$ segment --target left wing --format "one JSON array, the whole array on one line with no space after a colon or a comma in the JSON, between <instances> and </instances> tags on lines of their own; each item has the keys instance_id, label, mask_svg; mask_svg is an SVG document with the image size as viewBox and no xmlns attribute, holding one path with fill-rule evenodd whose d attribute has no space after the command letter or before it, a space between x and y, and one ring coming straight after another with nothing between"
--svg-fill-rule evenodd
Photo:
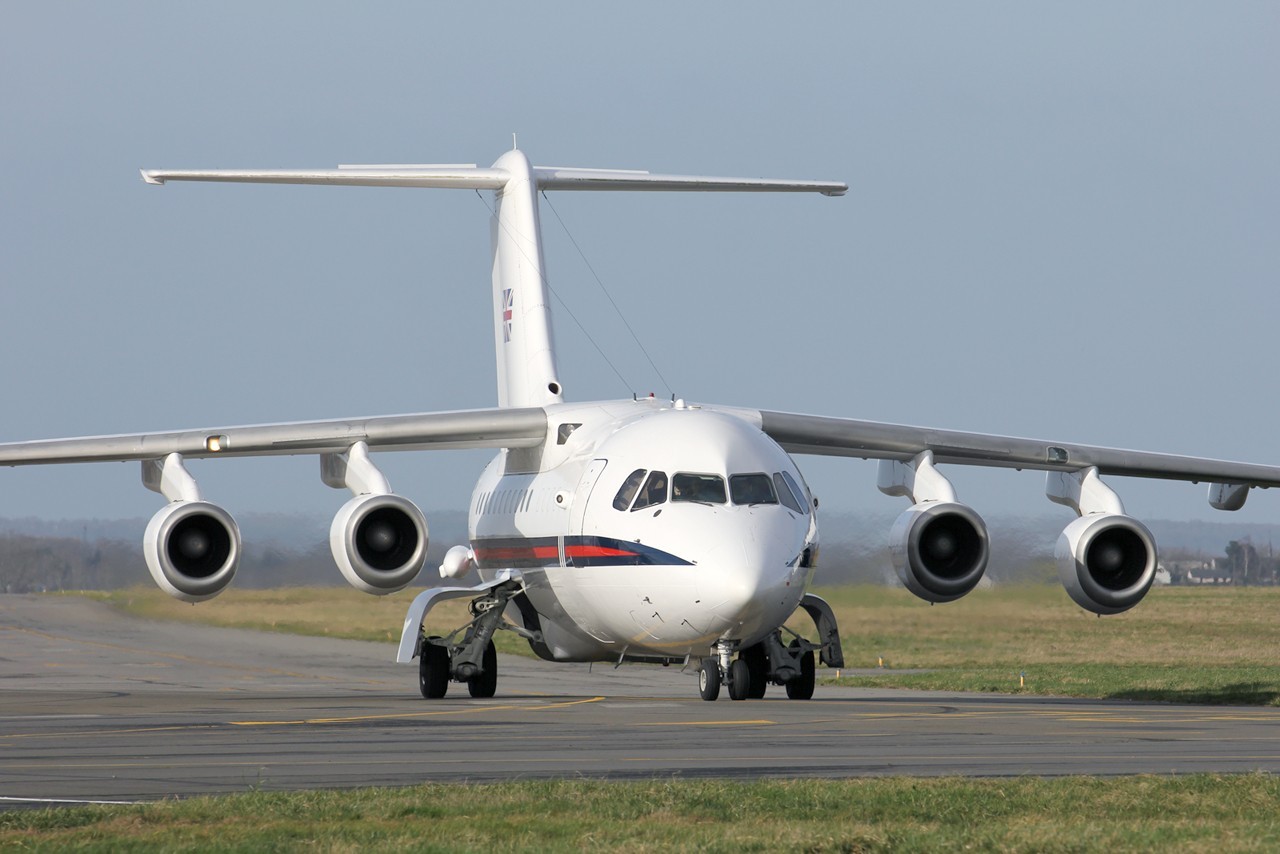
<instances>
[{"instance_id":1,"label":"left wing","mask_svg":"<svg viewBox=\"0 0 1280 854\"><path fill-rule=\"evenodd\" d=\"M1280 485L1280 467L1088 445L791 413L760 411L762 430L790 453L838 456L907 461L929 450L935 462L1062 472L1075 472L1096 467L1098 474L1204 482L1266 488Z\"/></svg>"},{"instance_id":2,"label":"left wing","mask_svg":"<svg viewBox=\"0 0 1280 854\"><path fill-rule=\"evenodd\" d=\"M897 519L890 536L890 556L900 578L910 591L932 603L954 601L976 587L985 570L990 550L986 527L978 513L958 500L953 487L934 462L1046 470L1046 496L1073 509L1078 517L1060 534L1054 553L1061 581L1076 604L1101 615L1120 613L1136 605L1153 585L1158 569L1156 542L1145 525L1127 515L1119 496L1101 480L1101 474L1207 482L1209 503L1218 510L1239 510L1244 504L1250 488L1280 486L1280 467L1060 442L759 410L755 414L763 431L790 453L850 456L881 460L877 487L888 495L906 497L913 505Z\"/></svg>"}]
</instances>

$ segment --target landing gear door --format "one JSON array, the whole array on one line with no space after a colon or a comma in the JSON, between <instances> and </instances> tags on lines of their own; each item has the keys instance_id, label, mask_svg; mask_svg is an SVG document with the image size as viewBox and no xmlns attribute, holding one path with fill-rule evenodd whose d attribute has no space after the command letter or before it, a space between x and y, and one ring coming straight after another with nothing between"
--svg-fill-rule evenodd
<instances>
[{"instance_id":1,"label":"landing gear door","mask_svg":"<svg viewBox=\"0 0 1280 854\"><path fill-rule=\"evenodd\" d=\"M585 470L578 484L570 510L569 529L570 534L583 534L586 521L586 515L592 492L599 477L607 465L607 459L595 459Z\"/></svg>"}]
</instances>

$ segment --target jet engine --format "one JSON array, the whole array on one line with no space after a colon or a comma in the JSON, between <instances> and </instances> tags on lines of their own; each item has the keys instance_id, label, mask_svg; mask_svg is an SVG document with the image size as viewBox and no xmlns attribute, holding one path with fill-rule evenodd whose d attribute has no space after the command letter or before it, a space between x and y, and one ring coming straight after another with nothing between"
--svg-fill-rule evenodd
<instances>
[{"instance_id":1,"label":"jet engine","mask_svg":"<svg viewBox=\"0 0 1280 854\"><path fill-rule=\"evenodd\" d=\"M915 504L901 515L894 524L890 537L891 558L898 575L909 591L932 603L950 602L970 592L980 580L988 563L989 547L986 526L980 516L968 506L956 502L936 501Z\"/></svg>"},{"instance_id":2,"label":"jet engine","mask_svg":"<svg viewBox=\"0 0 1280 854\"><path fill-rule=\"evenodd\" d=\"M1077 518L1060 535L1055 550L1060 579L1072 599L1082 607L1100 615L1116 614L1129 609L1141 601L1151 587L1156 573L1157 553L1153 537L1145 525L1128 516L1112 513L1095 513Z\"/></svg>"},{"instance_id":3,"label":"jet engine","mask_svg":"<svg viewBox=\"0 0 1280 854\"><path fill-rule=\"evenodd\" d=\"M366 593L382 595L399 591L412 582L424 565L428 542L428 529L423 513L410 501L394 494L364 494L350 499L335 516L330 529L330 545L334 559L345 578L352 586Z\"/></svg>"},{"instance_id":4,"label":"jet engine","mask_svg":"<svg viewBox=\"0 0 1280 854\"><path fill-rule=\"evenodd\" d=\"M234 519L221 507L202 501L173 501L160 510L148 523L143 542L145 560L156 584L168 594L186 602L200 602L214 597L229 585L237 570L241 547L240 533Z\"/></svg>"}]
</instances>

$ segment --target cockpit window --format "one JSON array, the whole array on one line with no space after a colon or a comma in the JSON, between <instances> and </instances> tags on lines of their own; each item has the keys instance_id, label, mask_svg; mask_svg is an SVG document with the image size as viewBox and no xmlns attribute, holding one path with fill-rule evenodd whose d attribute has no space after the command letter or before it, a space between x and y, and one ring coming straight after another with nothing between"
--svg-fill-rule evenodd
<instances>
[{"instance_id":1,"label":"cockpit window","mask_svg":"<svg viewBox=\"0 0 1280 854\"><path fill-rule=\"evenodd\" d=\"M807 515L809 511L809 502L806 491L802 488L788 472L781 472L782 476L794 497L799 504L803 514ZM783 490L779 487L780 494Z\"/></svg>"},{"instance_id":2,"label":"cockpit window","mask_svg":"<svg viewBox=\"0 0 1280 854\"><path fill-rule=\"evenodd\" d=\"M625 480L614 499L613 504L614 509L624 511L629 507L646 473L646 469L636 469Z\"/></svg>"},{"instance_id":3,"label":"cockpit window","mask_svg":"<svg viewBox=\"0 0 1280 854\"><path fill-rule=\"evenodd\" d=\"M660 504L665 503L667 499L668 480L665 472L659 471L651 471L644 486L631 509L633 511Z\"/></svg>"},{"instance_id":4,"label":"cockpit window","mask_svg":"<svg viewBox=\"0 0 1280 854\"><path fill-rule=\"evenodd\" d=\"M695 502L722 504L726 502L725 482L719 475L678 473L672 479L673 490L672 495L672 502Z\"/></svg>"},{"instance_id":5,"label":"cockpit window","mask_svg":"<svg viewBox=\"0 0 1280 854\"><path fill-rule=\"evenodd\" d=\"M794 512L803 514L800 504L783 478L783 473L774 473L773 478L773 482L779 499L783 505Z\"/></svg>"},{"instance_id":6,"label":"cockpit window","mask_svg":"<svg viewBox=\"0 0 1280 854\"><path fill-rule=\"evenodd\" d=\"M732 475L729 480L730 493L733 503L737 505L777 504L778 500L774 492L773 485L769 475L761 473Z\"/></svg>"}]
</instances>

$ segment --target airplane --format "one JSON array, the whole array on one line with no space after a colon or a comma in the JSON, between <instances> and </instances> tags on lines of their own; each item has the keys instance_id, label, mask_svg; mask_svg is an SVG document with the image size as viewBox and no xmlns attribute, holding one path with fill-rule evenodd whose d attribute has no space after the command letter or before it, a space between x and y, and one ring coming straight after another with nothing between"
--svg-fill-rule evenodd
<instances>
[{"instance_id":1,"label":"airplane","mask_svg":"<svg viewBox=\"0 0 1280 854\"><path fill-rule=\"evenodd\" d=\"M416 580L425 563L429 527L417 505L393 491L370 452L465 448L497 449L471 493L467 543L450 547L438 571L453 582L475 573L478 584L428 588L414 598L405 619L396 661L418 665L420 694L442 699L451 683L465 683L471 697L493 697L498 673L493 634L508 629L525 639L538 657L555 662L645 662L695 668L702 700L763 698L769 685L782 686L789 699L810 699L815 691L816 662L843 667L839 627L828 603L808 592L819 558L817 503L792 455L824 455L877 459L879 490L910 502L890 530L890 555L906 589L932 604L954 601L976 588L988 563L989 539L984 520L958 497L939 465L997 466L1046 472L1046 496L1077 513L1056 542L1055 556L1065 592L1080 606L1101 616L1123 612L1141 602L1156 576L1156 541L1101 477L1111 475L1207 482L1213 508L1237 511L1252 488L1280 486L1280 467L1013 437L643 397L567 403L556 360L539 217L538 193L565 191L807 192L840 197L845 183L657 174L639 171L535 166L515 147L490 166L373 164L314 170L142 170L147 184L195 181L491 190L492 293L498 400L495 408L5 443L0 445L0 466L138 460L144 485L167 500L144 530L144 556L156 585L181 601L200 602L217 595L233 581L242 543L234 517L204 497L185 460L268 455L316 455L325 485L352 493L332 520L329 545L338 568L351 586L375 596L400 591ZM424 635L424 620L436 603L470 598L471 621L446 637ZM813 620L816 642L785 624L799 611Z\"/></svg>"}]
</instances>

